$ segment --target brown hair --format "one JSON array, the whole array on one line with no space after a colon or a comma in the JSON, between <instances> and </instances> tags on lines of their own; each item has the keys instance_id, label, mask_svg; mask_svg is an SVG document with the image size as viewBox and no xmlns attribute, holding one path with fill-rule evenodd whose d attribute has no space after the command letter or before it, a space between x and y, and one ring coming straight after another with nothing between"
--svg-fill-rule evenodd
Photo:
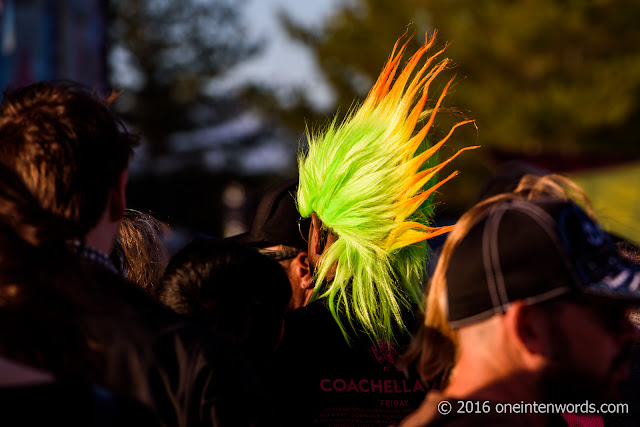
<instances>
[{"instance_id":1,"label":"brown hair","mask_svg":"<svg viewBox=\"0 0 640 427\"><path fill-rule=\"evenodd\" d=\"M114 255L121 268L126 274L129 280L138 285L146 291L150 291L151 287L159 283L169 261L169 253L165 239L169 229L168 225L160 221L151 215L138 211L127 209L119 225L116 242L114 249Z\"/></svg>"},{"instance_id":2,"label":"brown hair","mask_svg":"<svg viewBox=\"0 0 640 427\"><path fill-rule=\"evenodd\" d=\"M44 209L56 215L64 217L77 225L83 235L97 223L105 207L109 189L116 185L121 174L127 167L129 159L138 141L138 137L128 132L120 120L108 110L108 105L114 97L107 99L99 97L84 86L70 81L39 82L19 89L5 92L0 108L0 162L17 173Z\"/></svg>"},{"instance_id":3,"label":"brown hair","mask_svg":"<svg viewBox=\"0 0 640 427\"><path fill-rule=\"evenodd\" d=\"M75 225L66 219L43 210L19 177L11 170L0 164L0 323L6 326L0 329L0 355L52 372L61 377L89 377L119 349L122 337L134 337L139 343L138 327L129 321L135 315L132 311L118 307L117 314L105 311L104 307L112 307L102 293L94 293L96 278L86 273L76 256L68 251L64 240L74 232Z\"/></svg>"}]
</instances>

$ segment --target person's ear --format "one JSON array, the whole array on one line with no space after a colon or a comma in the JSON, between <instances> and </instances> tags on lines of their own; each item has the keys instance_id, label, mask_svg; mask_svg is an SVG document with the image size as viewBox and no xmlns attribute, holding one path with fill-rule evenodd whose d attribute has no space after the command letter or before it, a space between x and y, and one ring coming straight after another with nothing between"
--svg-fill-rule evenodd
<instances>
[{"instance_id":1,"label":"person's ear","mask_svg":"<svg viewBox=\"0 0 640 427\"><path fill-rule=\"evenodd\" d=\"M128 172L124 170L118 179L116 186L112 187L109 192L109 216L111 221L115 222L119 221L123 218L126 205L126 186L128 178Z\"/></svg>"},{"instance_id":2,"label":"person's ear","mask_svg":"<svg viewBox=\"0 0 640 427\"><path fill-rule=\"evenodd\" d=\"M532 363L537 364L542 360L550 357L552 349L549 347L553 344L549 334L550 321L544 311L534 305L527 305L520 301L512 303L504 316L507 328L508 337L519 351L520 357L528 363Z\"/></svg>"},{"instance_id":3,"label":"person's ear","mask_svg":"<svg viewBox=\"0 0 640 427\"><path fill-rule=\"evenodd\" d=\"M295 263L294 266L296 275L300 278L300 287L305 290L313 288L313 280L310 267L309 266L309 258L307 252L300 252L294 259Z\"/></svg>"}]
</instances>

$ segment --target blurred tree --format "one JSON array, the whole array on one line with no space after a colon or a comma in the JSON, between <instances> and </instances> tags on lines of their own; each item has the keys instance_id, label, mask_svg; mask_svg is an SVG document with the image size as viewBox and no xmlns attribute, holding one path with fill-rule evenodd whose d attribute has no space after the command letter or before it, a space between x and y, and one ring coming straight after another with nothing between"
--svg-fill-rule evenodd
<instances>
[{"instance_id":1,"label":"blurred tree","mask_svg":"<svg viewBox=\"0 0 640 427\"><path fill-rule=\"evenodd\" d=\"M203 92L210 81L255 52L258 44L246 38L238 2L234 0L191 0L179 1L157 0L110 0L110 32L111 80L114 86L125 89L117 105L124 117L142 131L149 143L153 154L166 153L168 136L179 130L192 129L200 124L190 113L193 105L207 99ZM221 115L221 111L212 114Z\"/></svg>"},{"instance_id":2,"label":"blurred tree","mask_svg":"<svg viewBox=\"0 0 640 427\"><path fill-rule=\"evenodd\" d=\"M640 30L635 18L640 12L640 3L633 0L403 0L351 0L327 20L322 28L309 29L297 24L283 13L282 20L291 35L311 49L335 93L336 106L343 114L355 99L364 96L387 59L394 41L407 30L415 35L410 52L423 42L426 29L440 28L440 41L454 41L447 54L458 62L456 88L447 98L447 104L456 106L478 122L478 136L466 134L464 144L479 143L484 149L464 156L456 164L467 176L454 181L455 191L443 190L459 199L446 202L460 207L461 199L468 203L472 195L472 189L488 175L490 160L512 158L555 158L553 168L560 169L574 162L585 164L592 155L598 159L637 157L640 153L635 142L640 136ZM301 93L286 111L292 124L304 122L299 112L316 124L326 119L326 111L317 112Z\"/></svg>"},{"instance_id":3,"label":"blurred tree","mask_svg":"<svg viewBox=\"0 0 640 427\"><path fill-rule=\"evenodd\" d=\"M144 146L137 154L138 161L132 165L128 190L129 201L132 207L150 211L173 226L180 224L193 231L222 236L226 214L220 196L230 182L239 181L250 187L256 187L260 175L267 185L273 181L273 175L290 173L281 160L260 155L265 151L281 154L287 138L271 124L267 125L237 94L209 91L208 86L237 64L251 57L261 46L247 37L242 10L243 0L109 0L110 78L113 86L123 90L115 105L126 121L143 134ZM292 149L289 164L296 154Z\"/></svg>"}]
</instances>

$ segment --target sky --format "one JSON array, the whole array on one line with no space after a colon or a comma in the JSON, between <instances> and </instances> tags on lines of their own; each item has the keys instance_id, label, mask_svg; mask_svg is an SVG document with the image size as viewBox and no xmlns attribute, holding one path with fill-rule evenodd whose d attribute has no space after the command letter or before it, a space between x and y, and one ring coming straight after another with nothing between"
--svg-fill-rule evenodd
<instances>
[{"instance_id":1,"label":"sky","mask_svg":"<svg viewBox=\"0 0 640 427\"><path fill-rule=\"evenodd\" d=\"M245 0L245 14L250 37L265 40L265 49L254 58L244 62L229 72L222 81L214 86L223 90L243 83L247 81L268 86L274 89L280 89L277 93L283 100L287 93L282 87L296 86L305 88L308 97L320 108L326 108L331 106L333 98L331 91L319 72L312 55L300 44L288 38L278 21L278 11L284 11L296 22L312 27L321 25L324 19L338 6L345 3L345 0ZM314 84L310 85L311 80Z\"/></svg>"},{"instance_id":2,"label":"sky","mask_svg":"<svg viewBox=\"0 0 640 427\"><path fill-rule=\"evenodd\" d=\"M338 7L352 0L241 0L247 31L247 37L262 43L262 49L253 57L243 61L220 78L216 78L207 89L213 93L225 93L248 82L270 88L285 105L288 91L294 88L302 88L311 102L322 111L333 107L333 94L323 75L319 71L313 56L304 46L288 37L278 19L279 12L284 12L295 22L311 28L321 26L324 20ZM140 84L143 77L137 74L131 65L132 58L124 48L115 47L111 53L110 62L119 83L125 87L134 87Z\"/></svg>"},{"instance_id":3,"label":"sky","mask_svg":"<svg viewBox=\"0 0 640 427\"><path fill-rule=\"evenodd\" d=\"M333 108L333 95L316 65L314 56L301 44L294 41L288 37L278 19L279 13L284 12L295 22L311 28L320 26L336 7L350 0L241 0L248 39L262 41L262 49L254 56L241 62L224 75L216 78L208 88L213 93L218 92L228 94L229 90L250 83L269 87L286 104L287 93L292 87L303 88L309 100L321 109ZM229 154L224 151L225 141L232 140L240 135L253 132L256 126L262 126L254 115L246 113L228 122L185 133L174 134L170 142L178 152L196 149L196 145L216 141L203 159L206 165L214 169L219 168L227 163ZM263 142L259 148L243 157L241 166L252 173L263 173L284 170L295 162L295 151L277 135L272 140ZM120 48L113 51L110 59L115 70L114 74L123 86L135 86L141 83L142 76L136 74L134 68L128 65L131 59L125 49ZM184 167L174 156L150 162L143 150L138 150L133 168L145 168L152 165L166 172Z\"/></svg>"}]
</instances>

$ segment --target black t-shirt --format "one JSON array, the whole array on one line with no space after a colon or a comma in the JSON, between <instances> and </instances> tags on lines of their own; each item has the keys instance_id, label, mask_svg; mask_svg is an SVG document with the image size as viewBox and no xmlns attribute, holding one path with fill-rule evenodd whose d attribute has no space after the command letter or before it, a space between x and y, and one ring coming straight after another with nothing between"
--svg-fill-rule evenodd
<instances>
[{"instance_id":1,"label":"black t-shirt","mask_svg":"<svg viewBox=\"0 0 640 427\"><path fill-rule=\"evenodd\" d=\"M342 425L389 425L397 422L420 405L427 391L425 386L416 378L408 378L395 368L396 359L407 347L411 337L407 334L402 335L398 343L373 343L365 334L352 335L353 343L349 345L328 309L321 300L289 313L286 319L283 339L276 355L271 383L273 387L273 425L290 425L303 426L312 424L337 426Z\"/></svg>"}]
</instances>

